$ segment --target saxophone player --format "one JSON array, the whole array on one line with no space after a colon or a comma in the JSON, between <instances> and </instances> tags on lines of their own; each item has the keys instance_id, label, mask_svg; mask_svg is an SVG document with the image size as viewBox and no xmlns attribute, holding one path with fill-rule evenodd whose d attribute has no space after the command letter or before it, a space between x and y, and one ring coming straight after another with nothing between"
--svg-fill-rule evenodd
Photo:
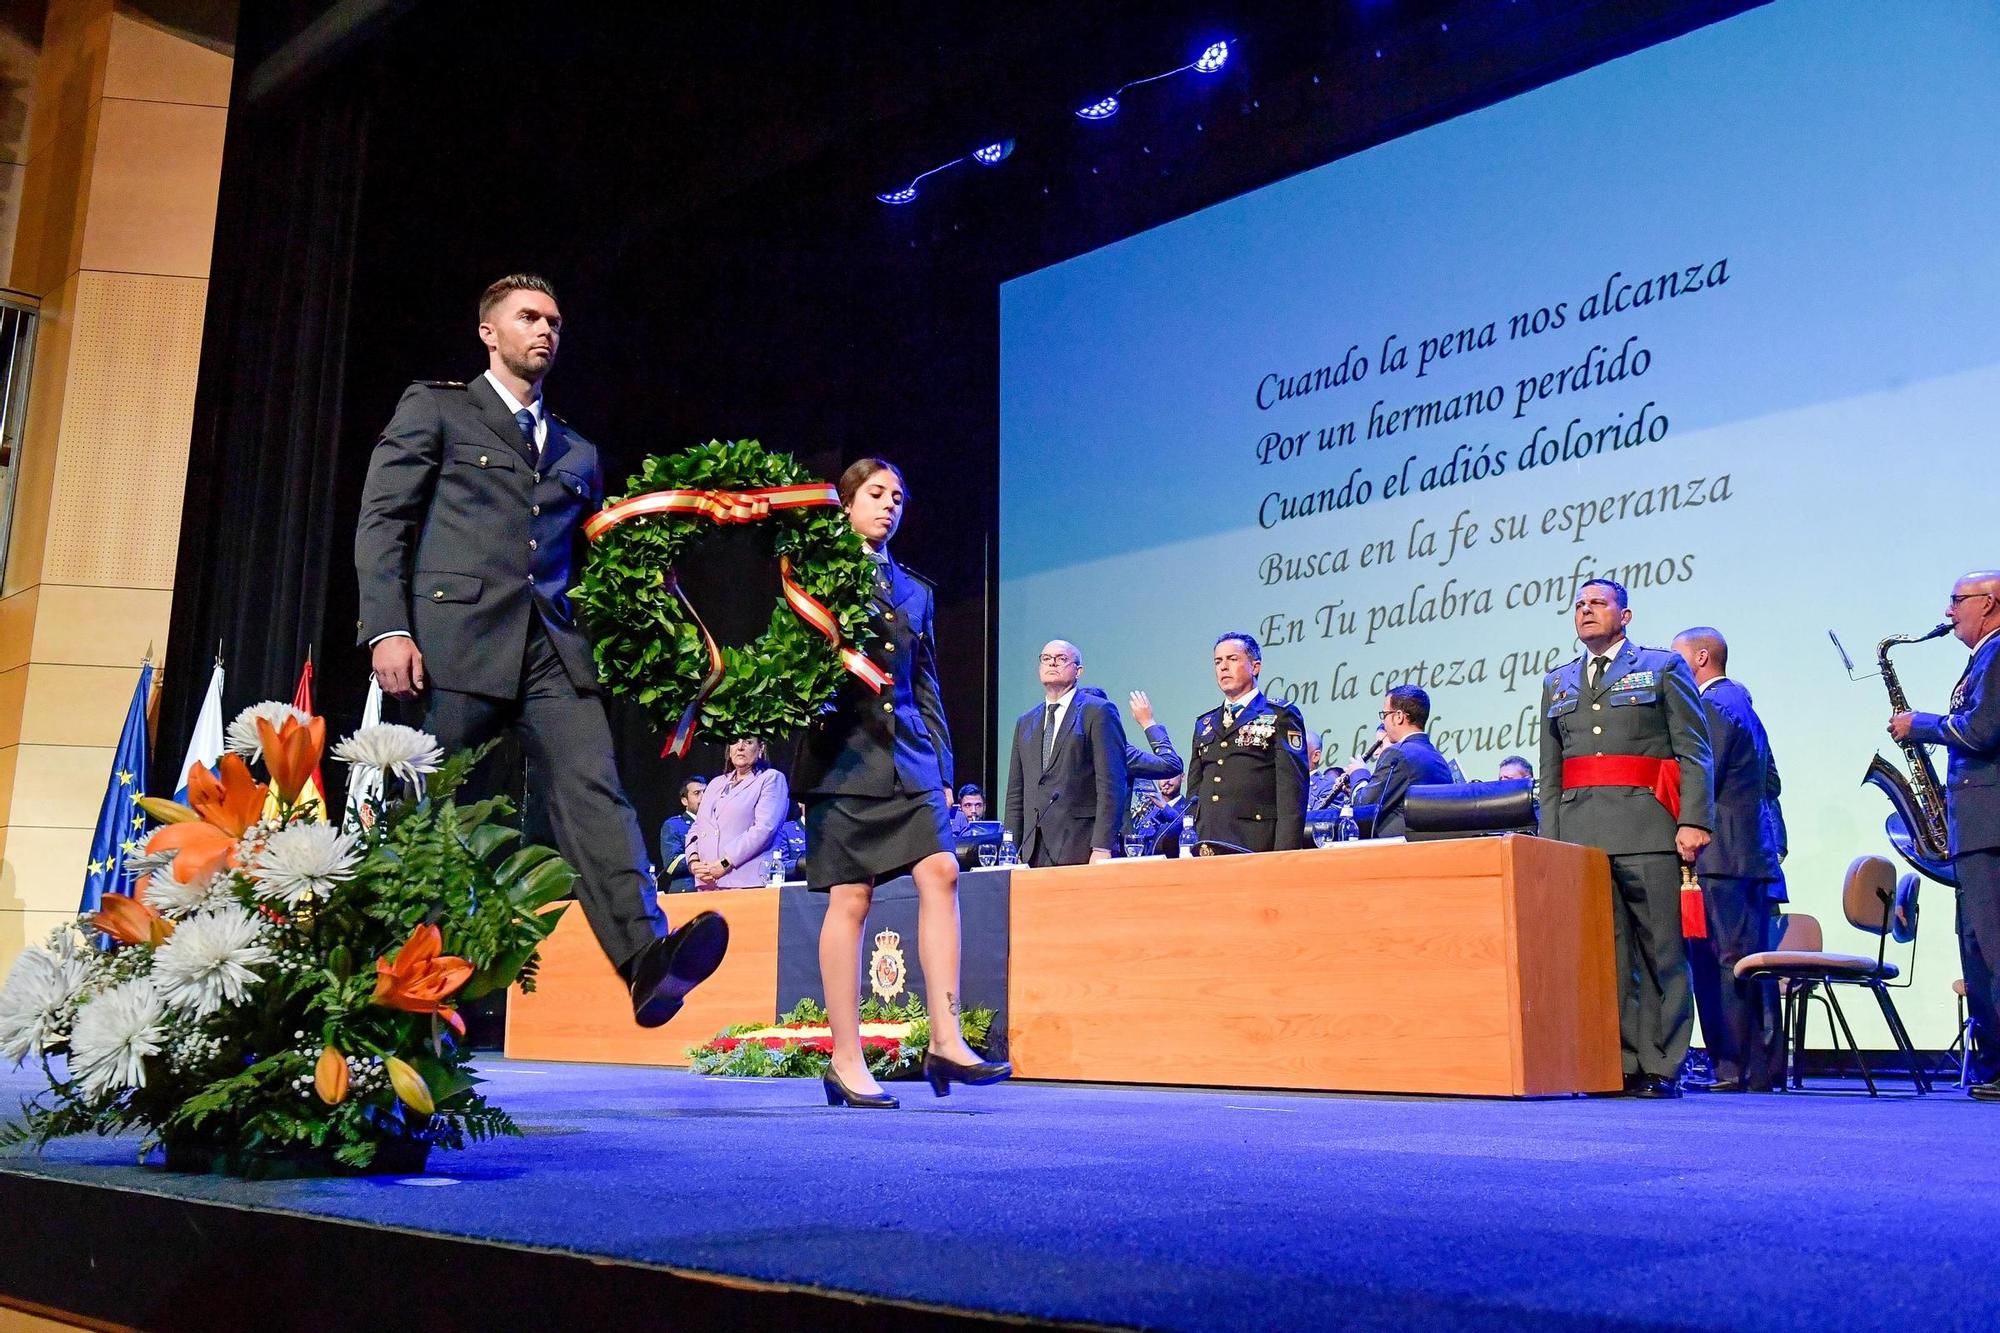
<instances>
[{"instance_id":1,"label":"saxophone player","mask_svg":"<svg viewBox=\"0 0 2000 1333\"><path fill-rule=\"evenodd\" d=\"M1970 1060L1976 1083L1970 1095L1984 1101L2000 1101L2000 1013L1996 1013L1995 969L2000 963L2000 569L1967 573L1954 584L1945 614L1954 635L1972 654L1953 692L1947 714L1904 712L1893 715L1887 729L1896 740L1942 745L1948 750L1946 803L1950 853L1958 885L1957 923L1968 1012L1971 1021Z\"/></svg>"}]
</instances>

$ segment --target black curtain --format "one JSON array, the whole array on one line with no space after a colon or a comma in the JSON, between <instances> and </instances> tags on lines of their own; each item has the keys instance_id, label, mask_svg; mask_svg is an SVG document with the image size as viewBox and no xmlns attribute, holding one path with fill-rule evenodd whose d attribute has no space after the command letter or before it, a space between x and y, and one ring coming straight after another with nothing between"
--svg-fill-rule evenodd
<instances>
[{"instance_id":1,"label":"black curtain","mask_svg":"<svg viewBox=\"0 0 2000 1333\"><path fill-rule=\"evenodd\" d=\"M159 732L165 763L154 767L163 781L192 728L219 644L226 660L226 710L269 697L289 699L309 650L319 652L330 581L342 576L350 535L336 530L345 369L356 230L370 118L364 80L321 79L271 105L242 106L247 76L254 70L254 36L248 32L237 63L236 108L230 118L194 415Z\"/></svg>"}]
</instances>

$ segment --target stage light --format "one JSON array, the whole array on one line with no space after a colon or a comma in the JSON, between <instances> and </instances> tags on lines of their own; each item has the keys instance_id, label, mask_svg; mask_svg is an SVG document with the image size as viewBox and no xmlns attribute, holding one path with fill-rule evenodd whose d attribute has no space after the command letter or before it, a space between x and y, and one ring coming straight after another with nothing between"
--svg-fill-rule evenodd
<instances>
[{"instance_id":1,"label":"stage light","mask_svg":"<svg viewBox=\"0 0 2000 1333\"><path fill-rule=\"evenodd\" d=\"M883 203L891 205L900 205L909 203L917 197L918 191L913 185L898 190L877 194L876 198Z\"/></svg>"},{"instance_id":2,"label":"stage light","mask_svg":"<svg viewBox=\"0 0 2000 1333\"><path fill-rule=\"evenodd\" d=\"M1013 139L1006 139L977 149L970 155L981 165L990 167L996 165L1013 153L1014 143Z\"/></svg>"},{"instance_id":3,"label":"stage light","mask_svg":"<svg viewBox=\"0 0 2000 1333\"><path fill-rule=\"evenodd\" d=\"M898 206L908 204L917 198L919 185L926 178L970 160L988 167L996 165L1011 155L1016 142L1009 138L985 145L964 156L958 157L916 175L902 188L878 193L875 197L885 205Z\"/></svg>"},{"instance_id":4,"label":"stage light","mask_svg":"<svg viewBox=\"0 0 2000 1333\"><path fill-rule=\"evenodd\" d=\"M1191 70L1203 74L1218 72L1226 63L1230 54L1230 41L1221 39L1211 44L1192 62L1160 73L1135 79L1121 85L1109 95L1074 111L1077 118L1092 122L1108 120L1117 114L1121 106L1121 96L1132 88L1166 79Z\"/></svg>"}]
</instances>

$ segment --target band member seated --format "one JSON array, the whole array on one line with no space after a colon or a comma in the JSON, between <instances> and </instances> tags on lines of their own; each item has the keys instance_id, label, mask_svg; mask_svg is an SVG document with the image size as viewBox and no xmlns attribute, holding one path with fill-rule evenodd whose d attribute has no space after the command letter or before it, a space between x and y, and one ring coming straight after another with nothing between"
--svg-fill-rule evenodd
<instances>
[{"instance_id":1,"label":"band member seated","mask_svg":"<svg viewBox=\"0 0 2000 1333\"><path fill-rule=\"evenodd\" d=\"M954 837L965 837L970 831L970 825L986 819L986 799L982 789L977 784L967 783L957 791L957 801L952 815L951 826Z\"/></svg>"},{"instance_id":2,"label":"band member seated","mask_svg":"<svg viewBox=\"0 0 2000 1333\"><path fill-rule=\"evenodd\" d=\"M1651 1099L1680 1097L1679 1072L1692 1035L1693 1012L1680 902L1681 866L1692 863L1709 839L1713 793L1712 761L1705 716L1691 672L1676 652L1633 646L1624 635L1631 618L1625 587L1610 580L1592 580L1580 586L1573 609L1574 629L1586 652L1543 678L1539 805L1541 836L1604 849L1610 860L1623 1067L1627 1091Z\"/></svg>"},{"instance_id":3,"label":"band member seated","mask_svg":"<svg viewBox=\"0 0 2000 1333\"><path fill-rule=\"evenodd\" d=\"M1516 755L1511 755L1502 759L1498 767L1497 780L1504 781L1533 780L1534 776L1533 766L1526 758Z\"/></svg>"},{"instance_id":4,"label":"band member seated","mask_svg":"<svg viewBox=\"0 0 2000 1333\"><path fill-rule=\"evenodd\" d=\"M1971 1023L1971 1071L1978 1081L1969 1094L1982 1101L2000 1101L2000 1010L1996 1010L1995 968L2000 968L2000 569L1967 574L1955 583L1945 612L1955 637L1973 653L1943 715L1908 711L1893 715L1888 728L1895 739L1946 746L1948 754L1946 802L1949 848L1958 885L1958 930L1968 1013Z\"/></svg>"},{"instance_id":5,"label":"band member seated","mask_svg":"<svg viewBox=\"0 0 2000 1333\"><path fill-rule=\"evenodd\" d=\"M1356 794L1358 803L1375 805L1372 826L1376 837L1402 836L1405 831L1403 803L1412 785L1449 783L1454 780L1450 764L1435 748L1424 729L1431 709L1428 694L1417 686L1397 685L1386 693L1380 715L1389 742L1378 758L1372 780Z\"/></svg>"},{"instance_id":6,"label":"band member seated","mask_svg":"<svg viewBox=\"0 0 2000 1333\"><path fill-rule=\"evenodd\" d=\"M1197 718L1188 777L1189 811L1195 815L1197 836L1205 843L1217 843L1253 851L1297 849L1305 845L1306 758L1303 719L1294 706L1269 700L1257 687L1262 652L1254 636L1243 632L1227 632L1216 640L1213 657L1215 677L1225 703Z\"/></svg>"},{"instance_id":7,"label":"band member seated","mask_svg":"<svg viewBox=\"0 0 2000 1333\"><path fill-rule=\"evenodd\" d=\"M664 892L693 892L695 882L688 860L685 844L699 810L707 784L705 779L696 777L683 781L680 794L683 811L664 820L660 832L660 860L657 878Z\"/></svg>"}]
</instances>

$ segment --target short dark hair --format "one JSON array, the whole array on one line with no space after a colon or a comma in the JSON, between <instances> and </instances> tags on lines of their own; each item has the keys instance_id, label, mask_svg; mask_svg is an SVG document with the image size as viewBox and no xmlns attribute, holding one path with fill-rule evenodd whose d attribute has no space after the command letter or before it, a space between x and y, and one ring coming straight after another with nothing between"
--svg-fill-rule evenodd
<instances>
[{"instance_id":1,"label":"short dark hair","mask_svg":"<svg viewBox=\"0 0 2000 1333\"><path fill-rule=\"evenodd\" d=\"M1510 755L1503 758L1498 765L1498 770L1504 770L1509 767L1519 767L1526 770L1531 779L1534 771L1533 766L1528 759L1519 755Z\"/></svg>"},{"instance_id":2,"label":"short dark hair","mask_svg":"<svg viewBox=\"0 0 2000 1333\"><path fill-rule=\"evenodd\" d=\"M1213 647L1219 647L1223 642L1234 640L1242 642L1246 655L1254 662L1261 663L1261 649L1259 643L1250 633L1231 631L1218 636Z\"/></svg>"},{"instance_id":3,"label":"short dark hair","mask_svg":"<svg viewBox=\"0 0 2000 1333\"><path fill-rule=\"evenodd\" d=\"M697 786L706 787L709 783L708 778L696 776L685 779L681 785L679 795L684 801L690 788Z\"/></svg>"},{"instance_id":4,"label":"short dark hair","mask_svg":"<svg viewBox=\"0 0 2000 1333\"><path fill-rule=\"evenodd\" d=\"M1431 709L1428 693L1421 688L1413 685L1399 684L1390 688L1387 692L1388 703L1391 708L1402 712L1411 724L1419 730L1425 728Z\"/></svg>"},{"instance_id":5,"label":"short dark hair","mask_svg":"<svg viewBox=\"0 0 2000 1333\"><path fill-rule=\"evenodd\" d=\"M523 272L506 275L491 284L481 293L478 304L478 317L481 324L488 320L494 307L510 293L523 290L537 292L549 297L552 302L559 300L551 283L540 275Z\"/></svg>"},{"instance_id":6,"label":"short dark hair","mask_svg":"<svg viewBox=\"0 0 2000 1333\"><path fill-rule=\"evenodd\" d=\"M908 488L904 476L896 465L878 457L866 457L853 462L840 474L836 487L840 503L843 508L853 503L860 487L870 478L884 470L894 473L898 482Z\"/></svg>"},{"instance_id":7,"label":"short dark hair","mask_svg":"<svg viewBox=\"0 0 2000 1333\"><path fill-rule=\"evenodd\" d=\"M1593 586L1602 586L1611 590L1620 609L1629 609L1628 593L1624 585L1607 578L1593 578L1579 585L1579 590Z\"/></svg>"},{"instance_id":8,"label":"short dark hair","mask_svg":"<svg viewBox=\"0 0 2000 1333\"><path fill-rule=\"evenodd\" d=\"M1718 670L1727 671L1728 645L1719 630L1706 626L1698 626L1682 630L1672 641L1677 644L1685 640L1708 649Z\"/></svg>"},{"instance_id":9,"label":"short dark hair","mask_svg":"<svg viewBox=\"0 0 2000 1333\"><path fill-rule=\"evenodd\" d=\"M984 797L984 793L981 787L973 783L966 783L957 790L957 797L961 802L968 796L979 796Z\"/></svg>"}]
</instances>

